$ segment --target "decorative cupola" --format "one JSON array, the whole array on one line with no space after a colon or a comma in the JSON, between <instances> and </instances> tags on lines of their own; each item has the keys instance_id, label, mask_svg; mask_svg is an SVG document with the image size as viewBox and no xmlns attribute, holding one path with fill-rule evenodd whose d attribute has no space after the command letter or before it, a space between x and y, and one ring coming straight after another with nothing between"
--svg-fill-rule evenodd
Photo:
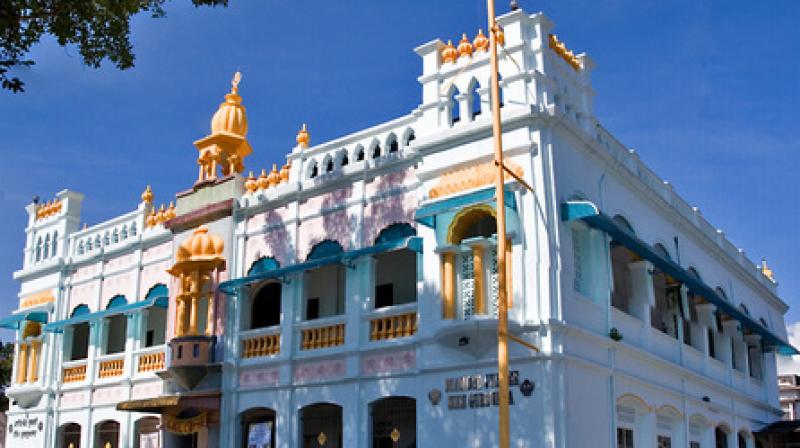
<instances>
[{"instance_id":1,"label":"decorative cupola","mask_svg":"<svg viewBox=\"0 0 800 448\"><path fill-rule=\"evenodd\" d=\"M483 33L482 29L479 29L478 33L474 39L473 44L474 48L476 52L488 52L490 43L488 38Z\"/></svg>"},{"instance_id":2,"label":"decorative cupola","mask_svg":"<svg viewBox=\"0 0 800 448\"><path fill-rule=\"evenodd\" d=\"M473 52L473 47L472 45L467 37L466 33L463 33L462 38L459 43L458 47L459 57L470 57Z\"/></svg>"},{"instance_id":3,"label":"decorative cupola","mask_svg":"<svg viewBox=\"0 0 800 448\"><path fill-rule=\"evenodd\" d=\"M452 63L456 61L458 57L459 53L457 49L453 45L451 40L448 40L448 43L443 48L441 52L442 60L443 63Z\"/></svg>"},{"instance_id":4,"label":"decorative cupola","mask_svg":"<svg viewBox=\"0 0 800 448\"><path fill-rule=\"evenodd\" d=\"M296 141L298 148L305 149L309 147L310 139L310 135L307 129L307 125L304 123L298 133L296 137Z\"/></svg>"},{"instance_id":5,"label":"decorative cupola","mask_svg":"<svg viewBox=\"0 0 800 448\"><path fill-rule=\"evenodd\" d=\"M244 168L244 159L253 151L246 138L248 125L244 106L238 92L238 86L241 80L241 73L237 72L233 77L231 91L226 95L224 101L212 118L210 135L194 143L199 152L198 162L199 166L198 184L216 180L218 167L223 177L243 172Z\"/></svg>"}]
</instances>

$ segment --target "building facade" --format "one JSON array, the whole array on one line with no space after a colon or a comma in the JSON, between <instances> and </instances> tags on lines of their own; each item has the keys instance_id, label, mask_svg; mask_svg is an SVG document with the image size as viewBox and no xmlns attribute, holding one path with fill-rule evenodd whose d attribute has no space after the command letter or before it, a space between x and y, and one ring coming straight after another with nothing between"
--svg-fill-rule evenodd
<instances>
[{"instance_id":1,"label":"building facade","mask_svg":"<svg viewBox=\"0 0 800 448\"><path fill-rule=\"evenodd\" d=\"M13 275L20 282L19 309L1 323L18 331L14 383L10 389L9 447L373 447L494 446L497 438L497 262L488 39L480 32L455 44L435 40L414 49L421 59L421 103L406 116L314 146L304 125L281 167L244 176L250 146L238 75L211 122L211 134L197 141L199 177L190 189L176 194L174 205L156 207L149 186L134 211L80 230L81 194L64 190L52 201L30 204L23 268ZM756 447L755 432L781 417L776 378L776 353L795 353L786 340L783 317L787 309L769 272L762 270L599 123L593 112L592 61L586 54L575 55L552 33L553 25L545 16L518 10L497 18L504 31L500 61L503 137L507 164L532 190L509 178L505 188L510 289L510 332L541 350L511 345L511 440L514 447Z\"/></svg>"}]
</instances>

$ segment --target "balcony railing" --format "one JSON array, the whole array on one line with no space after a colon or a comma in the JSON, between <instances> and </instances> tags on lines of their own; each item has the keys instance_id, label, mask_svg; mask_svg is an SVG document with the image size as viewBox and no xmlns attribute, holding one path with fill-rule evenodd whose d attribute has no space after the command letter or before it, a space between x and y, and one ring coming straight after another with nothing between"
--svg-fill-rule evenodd
<instances>
[{"instance_id":1,"label":"balcony railing","mask_svg":"<svg viewBox=\"0 0 800 448\"><path fill-rule=\"evenodd\" d=\"M154 372L164 370L165 366L165 352L163 346L156 346L158 347L145 349L146 351L138 354L136 363L137 367L136 373L141 373Z\"/></svg>"},{"instance_id":2,"label":"balcony railing","mask_svg":"<svg viewBox=\"0 0 800 448\"><path fill-rule=\"evenodd\" d=\"M81 382L86 380L87 365L85 360L81 360L83 361L72 362L63 366L62 373L62 379L63 383L68 383Z\"/></svg>"},{"instance_id":3,"label":"balcony railing","mask_svg":"<svg viewBox=\"0 0 800 448\"><path fill-rule=\"evenodd\" d=\"M370 327L369 334L369 341L379 341L395 339L407 337L415 335L417 331L417 318L416 303L411 304L395 306L377 310L369 316L369 322Z\"/></svg>"},{"instance_id":4,"label":"balcony railing","mask_svg":"<svg viewBox=\"0 0 800 448\"><path fill-rule=\"evenodd\" d=\"M334 347L343 345L345 341L345 323L334 323L326 325L320 323L314 327L314 320L303 324L304 328L300 329L301 335L300 350L310 350ZM336 320L341 320L345 318L340 316L336 316Z\"/></svg>"},{"instance_id":5,"label":"balcony railing","mask_svg":"<svg viewBox=\"0 0 800 448\"><path fill-rule=\"evenodd\" d=\"M124 357L118 357L111 359L99 360L98 365L98 370L97 377L101 379L112 378L123 375L125 366Z\"/></svg>"},{"instance_id":6,"label":"balcony railing","mask_svg":"<svg viewBox=\"0 0 800 448\"><path fill-rule=\"evenodd\" d=\"M276 355L280 353L280 327L271 327L266 329L260 329L243 332L241 336L242 340L242 354L243 358L253 358Z\"/></svg>"}]
</instances>

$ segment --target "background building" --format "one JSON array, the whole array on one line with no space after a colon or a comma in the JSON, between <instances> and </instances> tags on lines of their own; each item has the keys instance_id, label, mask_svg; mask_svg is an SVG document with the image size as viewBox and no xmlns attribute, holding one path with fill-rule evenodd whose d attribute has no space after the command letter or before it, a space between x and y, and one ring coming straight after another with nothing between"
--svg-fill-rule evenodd
<instances>
[{"instance_id":1,"label":"background building","mask_svg":"<svg viewBox=\"0 0 800 448\"><path fill-rule=\"evenodd\" d=\"M216 446L322 446L326 447L491 446L496 442L496 233L487 39L480 31L453 44L435 40L414 49L421 58L421 104L406 116L315 146L304 126L284 163L245 177L248 123L237 76L212 120L210 134L194 143L198 151L198 181L168 206L156 207L149 187L133 212L79 230L81 194L64 190L49 202L30 204L23 268L14 274L21 284L19 310L2 323L18 329L10 436L17 447ZM502 114L507 163L534 191L509 180L506 186L511 290L511 333L542 349L538 354L515 344L510 351L512 378L511 438L514 446L673 447L756 447L754 432L780 418L775 353L796 353L786 340L783 316L787 309L770 274L759 267L598 123L593 111L592 60L574 53L552 33L553 25L544 15L519 10L498 18L504 30L500 69Z\"/></svg>"}]
</instances>

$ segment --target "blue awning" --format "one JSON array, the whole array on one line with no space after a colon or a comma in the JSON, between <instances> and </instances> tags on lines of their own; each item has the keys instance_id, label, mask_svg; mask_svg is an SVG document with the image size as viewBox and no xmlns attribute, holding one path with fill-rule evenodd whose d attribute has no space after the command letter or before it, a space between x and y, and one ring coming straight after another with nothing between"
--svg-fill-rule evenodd
<instances>
[{"instance_id":1,"label":"blue awning","mask_svg":"<svg viewBox=\"0 0 800 448\"><path fill-rule=\"evenodd\" d=\"M456 210L473 205L490 202L494 204L495 198L495 187L489 187L463 195L432 201L422 206L416 210L414 218L417 221L429 227L434 227L436 216L446 212ZM516 202L514 192L506 188L505 191L505 201L506 207L516 210Z\"/></svg>"},{"instance_id":2,"label":"blue awning","mask_svg":"<svg viewBox=\"0 0 800 448\"><path fill-rule=\"evenodd\" d=\"M30 321L47 324L48 318L48 313L43 311L31 311L25 312L17 313L2 319L0 319L0 327L10 329L19 329L22 321Z\"/></svg>"},{"instance_id":3,"label":"blue awning","mask_svg":"<svg viewBox=\"0 0 800 448\"><path fill-rule=\"evenodd\" d=\"M162 296L157 297L152 297L133 303L115 306L108 309L92 313L82 314L63 320L50 323L44 326L43 330L45 331L58 333L63 331L64 327L68 326L101 319L115 315L133 312L149 307L156 306L163 308L167 308L168 304L168 297Z\"/></svg>"},{"instance_id":4,"label":"blue awning","mask_svg":"<svg viewBox=\"0 0 800 448\"><path fill-rule=\"evenodd\" d=\"M328 265L355 259L363 256L403 249L408 249L420 253L422 252L422 238L414 236L398 240L375 244L375 245L338 254L319 258L314 260L296 264L282 268L276 269L226 281L219 285L219 290L227 294L234 294L237 288L243 286L269 279L280 278L292 273L309 270Z\"/></svg>"},{"instance_id":5,"label":"blue awning","mask_svg":"<svg viewBox=\"0 0 800 448\"><path fill-rule=\"evenodd\" d=\"M800 354L798 350L754 320L722 297L712 288L673 261L660 255L653 247L633 235L613 221L611 217L602 213L596 205L588 201L568 201L561 204L561 220L566 221L579 219L591 226L608 234L616 241L650 262L658 269L684 285L696 295L715 305L721 312L738 321L743 328L759 335L766 346L775 347L782 355L791 355Z\"/></svg>"}]
</instances>

